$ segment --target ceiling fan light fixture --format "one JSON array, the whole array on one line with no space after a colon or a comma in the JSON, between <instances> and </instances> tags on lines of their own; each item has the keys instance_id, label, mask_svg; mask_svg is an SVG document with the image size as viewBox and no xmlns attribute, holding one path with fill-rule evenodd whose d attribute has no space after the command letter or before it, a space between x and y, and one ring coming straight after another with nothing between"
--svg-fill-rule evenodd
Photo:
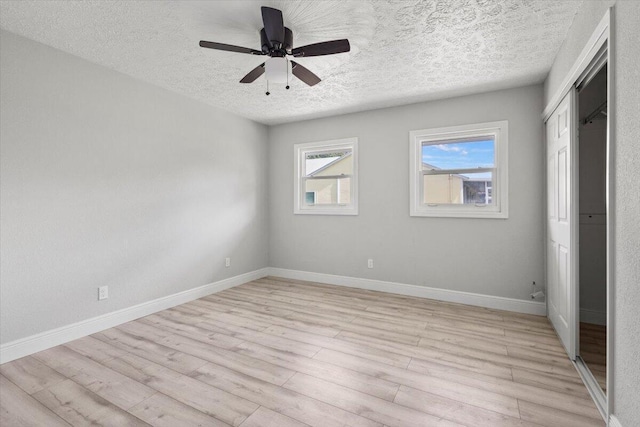
<instances>
[{"instance_id":1,"label":"ceiling fan light fixture","mask_svg":"<svg viewBox=\"0 0 640 427\"><path fill-rule=\"evenodd\" d=\"M276 83L287 83L287 79L289 70L289 62L286 58L282 57L274 57L265 62L265 70L266 78L269 82Z\"/></svg>"}]
</instances>

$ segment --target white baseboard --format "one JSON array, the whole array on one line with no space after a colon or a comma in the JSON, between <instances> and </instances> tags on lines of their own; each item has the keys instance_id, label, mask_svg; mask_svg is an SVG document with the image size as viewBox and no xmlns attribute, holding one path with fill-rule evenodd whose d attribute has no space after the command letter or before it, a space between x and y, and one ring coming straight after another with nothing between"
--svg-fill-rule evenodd
<instances>
[{"instance_id":1,"label":"white baseboard","mask_svg":"<svg viewBox=\"0 0 640 427\"><path fill-rule=\"evenodd\" d=\"M599 325L607 325L607 315L606 311L602 311L586 309L580 309L580 322L582 322Z\"/></svg>"},{"instance_id":2,"label":"white baseboard","mask_svg":"<svg viewBox=\"0 0 640 427\"><path fill-rule=\"evenodd\" d=\"M458 303L530 314L546 315L546 307L544 303L442 289L399 283L310 272L268 267L181 292L65 326L0 345L0 363L5 363L118 325L181 304L254 280L270 275L293 279L338 285Z\"/></svg>"},{"instance_id":3,"label":"white baseboard","mask_svg":"<svg viewBox=\"0 0 640 427\"><path fill-rule=\"evenodd\" d=\"M78 322L7 343L0 346L0 363L4 363L89 335L156 312L163 310L254 280L267 276L270 271L267 267L188 290L126 308Z\"/></svg>"},{"instance_id":4,"label":"white baseboard","mask_svg":"<svg viewBox=\"0 0 640 427\"><path fill-rule=\"evenodd\" d=\"M529 314L546 316L546 304L541 302L508 298L435 288L430 287L368 279L286 269L271 267L269 271L269 276L277 276L290 279L301 280L379 291L404 295L458 303Z\"/></svg>"},{"instance_id":5,"label":"white baseboard","mask_svg":"<svg viewBox=\"0 0 640 427\"><path fill-rule=\"evenodd\" d=\"M618 419L615 415L611 415L609 418L608 426L611 427L622 427L622 425Z\"/></svg>"}]
</instances>

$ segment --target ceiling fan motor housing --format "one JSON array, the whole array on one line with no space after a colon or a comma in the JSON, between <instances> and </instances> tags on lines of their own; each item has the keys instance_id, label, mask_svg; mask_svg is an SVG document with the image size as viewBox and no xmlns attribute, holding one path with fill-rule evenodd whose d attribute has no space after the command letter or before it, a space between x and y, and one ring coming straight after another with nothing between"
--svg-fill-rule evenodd
<instances>
[{"instance_id":1,"label":"ceiling fan motor housing","mask_svg":"<svg viewBox=\"0 0 640 427\"><path fill-rule=\"evenodd\" d=\"M292 31L288 28L284 26L284 40L278 50L276 42L272 48L271 43L267 38L266 33L264 28L260 29L260 33L262 52L271 56L284 56L287 54L291 54L291 51L293 43L293 35Z\"/></svg>"}]
</instances>

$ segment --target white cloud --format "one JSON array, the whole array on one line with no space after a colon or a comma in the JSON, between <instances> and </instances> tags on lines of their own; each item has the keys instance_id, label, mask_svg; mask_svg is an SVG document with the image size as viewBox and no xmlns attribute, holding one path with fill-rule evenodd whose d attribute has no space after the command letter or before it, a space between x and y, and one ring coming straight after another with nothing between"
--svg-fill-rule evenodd
<instances>
[{"instance_id":1,"label":"white cloud","mask_svg":"<svg viewBox=\"0 0 640 427\"><path fill-rule=\"evenodd\" d=\"M458 152L464 155L468 155L468 152L462 148L461 147L448 144L438 144L433 146L433 147L446 152Z\"/></svg>"}]
</instances>

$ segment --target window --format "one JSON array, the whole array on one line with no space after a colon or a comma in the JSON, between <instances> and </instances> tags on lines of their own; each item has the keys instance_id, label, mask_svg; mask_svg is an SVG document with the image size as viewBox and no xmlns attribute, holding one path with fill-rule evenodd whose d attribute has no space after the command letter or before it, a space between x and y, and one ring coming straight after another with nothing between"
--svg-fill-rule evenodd
<instances>
[{"instance_id":1,"label":"window","mask_svg":"<svg viewBox=\"0 0 640 427\"><path fill-rule=\"evenodd\" d=\"M410 216L490 218L508 218L507 198L508 194L507 168L508 146L508 121L500 121L488 123L414 131L410 132L411 162L410 195Z\"/></svg>"},{"instance_id":2,"label":"window","mask_svg":"<svg viewBox=\"0 0 640 427\"><path fill-rule=\"evenodd\" d=\"M357 192L357 137L339 140L300 144L294 145L296 172L294 186L294 214L358 215Z\"/></svg>"}]
</instances>

